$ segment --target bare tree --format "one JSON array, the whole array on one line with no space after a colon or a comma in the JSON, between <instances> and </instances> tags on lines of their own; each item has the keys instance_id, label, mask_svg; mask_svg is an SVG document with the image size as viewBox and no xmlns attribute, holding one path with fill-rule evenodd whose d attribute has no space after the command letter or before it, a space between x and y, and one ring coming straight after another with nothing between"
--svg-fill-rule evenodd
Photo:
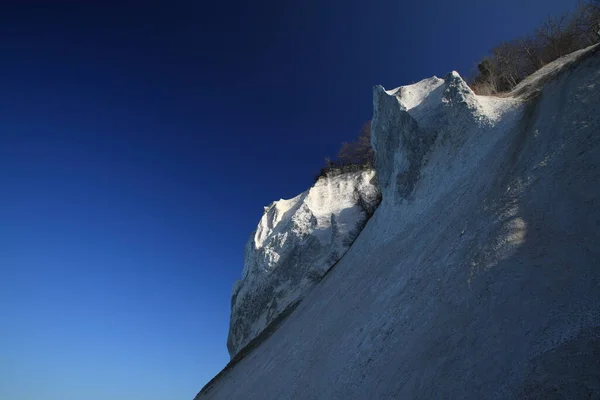
<instances>
[{"instance_id":1,"label":"bare tree","mask_svg":"<svg viewBox=\"0 0 600 400\"><path fill-rule=\"evenodd\" d=\"M583 3L587 5L588 5L594 8L599 12L600 12L600 0L589 0Z\"/></svg>"},{"instance_id":2,"label":"bare tree","mask_svg":"<svg viewBox=\"0 0 600 400\"><path fill-rule=\"evenodd\" d=\"M477 94L488 95L510 91L522 80L546 64L573 51L592 45L600 40L600 0L588 0L579 4L573 12L556 17L549 17L530 35L508 42L504 42L492 49L491 55L478 64L478 72L470 81L470 86Z\"/></svg>"},{"instance_id":3,"label":"bare tree","mask_svg":"<svg viewBox=\"0 0 600 400\"><path fill-rule=\"evenodd\" d=\"M573 19L571 22L570 28L574 33L576 35L578 47L585 47L594 44L599 40L600 34L600 0L594 0L586 2L580 3L574 13Z\"/></svg>"},{"instance_id":4,"label":"bare tree","mask_svg":"<svg viewBox=\"0 0 600 400\"><path fill-rule=\"evenodd\" d=\"M363 126L357 139L351 143L344 142L335 160L331 160L325 157L325 165L315 177L317 179L328 174L355 171L371 168L373 168L375 163L375 154L372 148L370 140L371 126L371 121L367 121Z\"/></svg>"},{"instance_id":5,"label":"bare tree","mask_svg":"<svg viewBox=\"0 0 600 400\"><path fill-rule=\"evenodd\" d=\"M374 162L374 153L370 141L370 135L371 123L370 121L364 124L357 139L353 142L348 143L344 141L337 157L337 162L341 165L359 165L372 166Z\"/></svg>"},{"instance_id":6,"label":"bare tree","mask_svg":"<svg viewBox=\"0 0 600 400\"><path fill-rule=\"evenodd\" d=\"M542 58L542 46L538 40L532 35L528 35L515 41L520 53L522 61L522 75L527 76L533 73L544 65Z\"/></svg>"},{"instance_id":7,"label":"bare tree","mask_svg":"<svg viewBox=\"0 0 600 400\"><path fill-rule=\"evenodd\" d=\"M514 42L504 42L493 49L493 56L495 63L495 68L498 82L497 87L497 91L508 91L515 87L522 78L522 60L518 45Z\"/></svg>"},{"instance_id":8,"label":"bare tree","mask_svg":"<svg viewBox=\"0 0 600 400\"><path fill-rule=\"evenodd\" d=\"M536 36L542 43L544 49L543 56L548 62L552 61L569 53L576 50L576 35L569 27L570 23L569 15L566 14L559 17L548 17L536 31Z\"/></svg>"}]
</instances>

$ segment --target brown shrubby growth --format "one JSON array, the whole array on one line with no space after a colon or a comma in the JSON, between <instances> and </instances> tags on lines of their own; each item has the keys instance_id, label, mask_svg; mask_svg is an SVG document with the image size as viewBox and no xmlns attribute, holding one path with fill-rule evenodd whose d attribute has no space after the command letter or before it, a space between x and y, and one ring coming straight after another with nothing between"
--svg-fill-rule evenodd
<instances>
[{"instance_id":1,"label":"brown shrubby growth","mask_svg":"<svg viewBox=\"0 0 600 400\"><path fill-rule=\"evenodd\" d=\"M510 91L522 80L548 63L569 53L586 47L598 42L600 35L600 0L591 0L579 4L575 11L558 17L548 17L532 34L508 42L504 42L492 49L491 54L478 64L476 75L471 79L469 84L475 93L482 95L492 95Z\"/></svg>"},{"instance_id":2,"label":"brown shrubby growth","mask_svg":"<svg viewBox=\"0 0 600 400\"><path fill-rule=\"evenodd\" d=\"M557 17L549 17L536 29L530 34L514 40L501 43L492 49L490 55L482 60L477 66L477 72L469 81L469 86L478 95L495 95L511 91L518 83L545 65L564 55L597 43L600 38L600 0L588 0L579 4L573 12ZM375 155L370 143L371 120L363 126L357 139L349 143L344 142L335 160L325 159L326 164L315 177L317 179L323 176L374 168Z\"/></svg>"},{"instance_id":3,"label":"brown shrubby growth","mask_svg":"<svg viewBox=\"0 0 600 400\"><path fill-rule=\"evenodd\" d=\"M339 165L362 165L366 167L372 167L374 160L374 153L370 142L371 122L369 121L364 124L357 139L353 142L348 143L344 142L338 154L336 164Z\"/></svg>"},{"instance_id":4,"label":"brown shrubby growth","mask_svg":"<svg viewBox=\"0 0 600 400\"><path fill-rule=\"evenodd\" d=\"M322 176L362 170L374 167L375 155L370 143L371 129L371 121L367 121L363 126L357 139L352 142L344 142L335 160L325 159L326 165L320 171L316 178L317 179Z\"/></svg>"}]
</instances>

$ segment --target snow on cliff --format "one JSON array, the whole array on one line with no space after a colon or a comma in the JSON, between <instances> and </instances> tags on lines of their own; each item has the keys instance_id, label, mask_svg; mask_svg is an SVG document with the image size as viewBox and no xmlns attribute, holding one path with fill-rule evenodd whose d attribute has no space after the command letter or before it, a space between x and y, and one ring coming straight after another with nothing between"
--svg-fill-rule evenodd
<instances>
[{"instance_id":1,"label":"snow on cliff","mask_svg":"<svg viewBox=\"0 0 600 400\"><path fill-rule=\"evenodd\" d=\"M372 141L377 157L376 167L383 200L356 240L337 264L272 335L210 382L198 395L197 399L475 399L600 398L600 53L598 45L573 54L546 66L506 98L475 96L456 72L442 79L434 78L390 91L375 87Z\"/></svg>"},{"instance_id":2,"label":"snow on cliff","mask_svg":"<svg viewBox=\"0 0 600 400\"><path fill-rule=\"evenodd\" d=\"M378 204L379 193L375 183L375 171L369 170L322 177L307 191L289 200L282 199L265 208L265 212L247 245L242 280L235 283L232 298L231 320L228 341L228 349L232 357L236 354L265 328L275 318L291 304L304 295L344 254Z\"/></svg>"}]
</instances>

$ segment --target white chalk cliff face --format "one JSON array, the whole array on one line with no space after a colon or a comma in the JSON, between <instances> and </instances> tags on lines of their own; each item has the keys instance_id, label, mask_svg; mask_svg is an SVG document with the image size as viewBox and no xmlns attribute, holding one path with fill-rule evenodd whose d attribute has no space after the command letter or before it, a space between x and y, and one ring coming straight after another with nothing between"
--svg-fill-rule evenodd
<instances>
[{"instance_id":1,"label":"white chalk cliff face","mask_svg":"<svg viewBox=\"0 0 600 400\"><path fill-rule=\"evenodd\" d=\"M265 328L275 318L291 304L302 297L314 284L320 280L343 255L359 233L379 202L379 193L372 170L322 177L307 191L289 200L282 199L265 208L264 214L246 246L245 261L242 280L236 282L233 288L230 330L227 344L231 357L235 355Z\"/></svg>"},{"instance_id":2,"label":"white chalk cliff face","mask_svg":"<svg viewBox=\"0 0 600 400\"><path fill-rule=\"evenodd\" d=\"M456 72L389 91L375 87L372 143L375 150L377 177L384 198L355 241L325 278L304 295L304 300L271 335L206 385L196 399L559 399L600 398L600 45L557 59L523 81L514 91L502 97L476 96Z\"/></svg>"}]
</instances>

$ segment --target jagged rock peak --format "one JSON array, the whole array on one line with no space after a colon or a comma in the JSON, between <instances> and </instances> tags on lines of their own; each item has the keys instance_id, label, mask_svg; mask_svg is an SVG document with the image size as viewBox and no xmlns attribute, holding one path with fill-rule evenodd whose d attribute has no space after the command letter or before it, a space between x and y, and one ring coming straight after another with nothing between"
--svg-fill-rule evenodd
<instances>
[{"instance_id":1,"label":"jagged rock peak","mask_svg":"<svg viewBox=\"0 0 600 400\"><path fill-rule=\"evenodd\" d=\"M235 283L232 295L231 323L228 339L228 348L232 357L236 354L255 337L288 306L302 297L304 293L323 277L342 256L356 237L379 202L379 194L373 169L322 177L308 190L292 199L276 201L266 207L256 230L252 234L246 248L242 280Z\"/></svg>"}]
</instances>

